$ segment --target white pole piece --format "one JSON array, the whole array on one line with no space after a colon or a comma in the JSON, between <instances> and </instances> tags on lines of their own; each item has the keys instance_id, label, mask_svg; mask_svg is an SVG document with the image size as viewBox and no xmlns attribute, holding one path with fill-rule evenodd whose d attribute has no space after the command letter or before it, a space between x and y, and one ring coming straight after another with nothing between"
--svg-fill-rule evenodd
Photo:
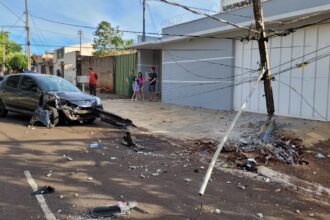
<instances>
[{"instance_id":1,"label":"white pole piece","mask_svg":"<svg viewBox=\"0 0 330 220\"><path fill-rule=\"evenodd\" d=\"M239 111L236 115L229 128L225 134L219 145L218 143L217 149L209 165L208 169L206 173L202 184L199 191L199 195L203 196L205 192L206 188L212 173L213 169L221 151L223 147L231 133L236 124L244 109L245 109L248 102L251 97L256 89L258 85L264 74L260 74L260 75L256 82L254 83L252 88L248 96L245 100ZM265 71L261 72L264 73L264 72Z\"/></svg>"}]
</instances>

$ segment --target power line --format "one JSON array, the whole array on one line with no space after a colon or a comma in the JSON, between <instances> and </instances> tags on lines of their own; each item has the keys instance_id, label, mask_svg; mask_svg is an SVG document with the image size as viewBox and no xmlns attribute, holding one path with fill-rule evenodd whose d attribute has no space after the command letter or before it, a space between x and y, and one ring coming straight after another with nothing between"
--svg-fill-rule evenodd
<instances>
[{"instance_id":1,"label":"power line","mask_svg":"<svg viewBox=\"0 0 330 220\"><path fill-rule=\"evenodd\" d=\"M231 85L226 86L222 87L215 88L213 89L207 90L201 93L196 93L191 95L185 96L172 97L166 101L171 101L175 100L188 98L193 97L218 91L225 89L230 88L241 85L246 83L250 83L256 80L257 77L251 77L249 81L248 78L238 82ZM320 59L330 56L330 52L328 52L323 54L312 58L304 62L307 65L311 63L315 62ZM294 69L300 68L300 65L295 65L282 70L281 70L272 74L274 76L282 74L291 70ZM301 58L307 56L307 54L303 55L298 58L293 59L287 62L281 64L276 67L281 67L281 66L291 62L294 60L300 59ZM308 54L314 53L316 53L320 50L322 50L328 47L330 47L330 45L329 45L325 47L314 51Z\"/></svg>"},{"instance_id":2,"label":"power line","mask_svg":"<svg viewBox=\"0 0 330 220\"><path fill-rule=\"evenodd\" d=\"M218 11L216 11L208 9L197 7L191 6L187 6L187 7L198 10L203 11L215 13L218 13ZM150 0L148 1L161 2L160 0L159 0Z\"/></svg>"},{"instance_id":3,"label":"power line","mask_svg":"<svg viewBox=\"0 0 330 220\"><path fill-rule=\"evenodd\" d=\"M24 19L23 21L22 18L18 15L9 7L1 1L0 0L0 4L4 7L9 11L20 20L25 23Z\"/></svg>"},{"instance_id":4,"label":"power line","mask_svg":"<svg viewBox=\"0 0 330 220\"><path fill-rule=\"evenodd\" d=\"M219 18L216 17L208 14L197 11L184 5L176 3L177 2L172 2L165 0L158 0L167 4L168 4L182 8L195 14L202 15L217 21L222 23L230 25L239 29L248 30L255 33L259 34L259 31L255 30L250 28L244 27L241 26L226 20Z\"/></svg>"},{"instance_id":5,"label":"power line","mask_svg":"<svg viewBox=\"0 0 330 220\"><path fill-rule=\"evenodd\" d=\"M292 90L299 96L300 96L305 103L315 112L323 119L324 119L326 122L327 118L321 114L318 110L314 108L312 104L310 104L306 98L294 88L288 84L284 82L277 79L274 79L278 82L284 85L285 85Z\"/></svg>"},{"instance_id":6,"label":"power line","mask_svg":"<svg viewBox=\"0 0 330 220\"><path fill-rule=\"evenodd\" d=\"M164 36L183 37L199 38L204 39L229 39L236 40L236 38L224 37L207 36L203 36L187 34L177 34L161 33L151 32L147 32L145 33L149 35ZM76 27L88 29L92 29L94 30L98 28L96 27L83 25L77 24L69 23L58 21L53 20L46 18L45 18L30 14L30 16L32 16L37 19L42 20L49 22L58 24L63 25ZM141 34L144 32L139 31L127 30L119 29L120 32L125 33L137 34Z\"/></svg>"}]
</instances>

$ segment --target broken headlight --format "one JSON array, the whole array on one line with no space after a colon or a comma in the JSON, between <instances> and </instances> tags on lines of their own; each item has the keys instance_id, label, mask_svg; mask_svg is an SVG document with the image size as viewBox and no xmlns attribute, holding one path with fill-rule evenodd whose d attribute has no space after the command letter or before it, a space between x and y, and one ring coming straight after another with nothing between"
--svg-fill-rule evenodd
<instances>
[{"instance_id":1,"label":"broken headlight","mask_svg":"<svg viewBox=\"0 0 330 220\"><path fill-rule=\"evenodd\" d=\"M96 97L96 103L98 106L103 104L102 103L102 102L100 98L98 97Z\"/></svg>"}]
</instances>

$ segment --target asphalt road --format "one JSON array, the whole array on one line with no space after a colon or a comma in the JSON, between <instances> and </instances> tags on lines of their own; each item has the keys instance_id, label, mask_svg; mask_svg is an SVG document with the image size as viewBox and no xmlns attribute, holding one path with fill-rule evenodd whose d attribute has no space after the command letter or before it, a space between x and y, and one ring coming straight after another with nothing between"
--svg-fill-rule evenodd
<instances>
[{"instance_id":1,"label":"asphalt road","mask_svg":"<svg viewBox=\"0 0 330 220\"><path fill-rule=\"evenodd\" d=\"M59 126L53 129L48 129L37 125L34 130L27 126L29 119L15 114L9 114L7 118L0 118L0 219L13 220L36 219L47 219L36 197L29 195L32 191L24 172L28 171L39 186L49 185L55 188L56 192L44 196L46 202L52 215L57 219L90 219L89 210L94 207L116 204L117 201L137 201L138 207L148 212L147 214L133 210L130 215L122 218L140 219L258 219L257 213L262 213L265 219L330 219L329 207L319 201L274 184L238 177L215 171L205 196L201 198L197 193L205 172L203 168L208 166L200 161L201 157L208 157L208 154L192 153L183 150L190 144L179 141L161 139L139 129L132 132L138 144L146 148L138 153L120 144L125 132L99 122L92 125L81 125ZM90 143L99 143L100 147L96 148L90 148ZM190 178L192 182L185 182L184 178ZM214 209L219 209L221 213L214 213ZM239 188L238 185L244 185L245 189ZM281 192L274 192L279 188ZM178 146L171 144L175 142Z\"/></svg>"}]
</instances>

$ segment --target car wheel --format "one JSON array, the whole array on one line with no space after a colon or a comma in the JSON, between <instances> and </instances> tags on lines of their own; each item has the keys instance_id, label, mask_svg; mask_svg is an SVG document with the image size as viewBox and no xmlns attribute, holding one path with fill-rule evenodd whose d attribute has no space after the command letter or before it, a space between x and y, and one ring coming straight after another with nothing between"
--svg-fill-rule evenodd
<instances>
[{"instance_id":1,"label":"car wheel","mask_svg":"<svg viewBox=\"0 0 330 220\"><path fill-rule=\"evenodd\" d=\"M55 128L56 124L57 126L59 122L59 113L57 109L53 107L50 107L49 105L50 115L50 119L51 123Z\"/></svg>"},{"instance_id":2,"label":"car wheel","mask_svg":"<svg viewBox=\"0 0 330 220\"><path fill-rule=\"evenodd\" d=\"M0 100L0 117L5 117L6 116L8 112L5 107L4 102L3 104L2 100Z\"/></svg>"}]
</instances>

